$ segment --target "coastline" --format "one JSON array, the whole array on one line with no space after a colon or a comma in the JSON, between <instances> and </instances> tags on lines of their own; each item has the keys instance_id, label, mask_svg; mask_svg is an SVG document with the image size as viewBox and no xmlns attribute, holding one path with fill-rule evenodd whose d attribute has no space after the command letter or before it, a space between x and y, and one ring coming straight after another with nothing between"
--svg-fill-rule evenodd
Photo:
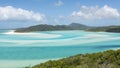
<instances>
[{"instance_id":1,"label":"coastline","mask_svg":"<svg viewBox=\"0 0 120 68\"><path fill-rule=\"evenodd\" d=\"M37 64L43 63L49 60L58 60L56 59L37 59L39 60L36 59L34 60L0 60L0 68L25 68L27 66L33 66Z\"/></svg>"},{"instance_id":2,"label":"coastline","mask_svg":"<svg viewBox=\"0 0 120 68\"><path fill-rule=\"evenodd\" d=\"M41 63L46 61L48 60L0 60L0 68L24 68L26 66L32 66L36 64Z\"/></svg>"}]
</instances>

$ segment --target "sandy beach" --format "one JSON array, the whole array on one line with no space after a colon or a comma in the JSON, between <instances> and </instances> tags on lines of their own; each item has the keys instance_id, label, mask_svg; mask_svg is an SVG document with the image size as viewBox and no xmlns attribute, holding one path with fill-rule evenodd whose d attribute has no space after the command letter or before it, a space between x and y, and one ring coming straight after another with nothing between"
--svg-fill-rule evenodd
<instances>
[{"instance_id":1,"label":"sandy beach","mask_svg":"<svg viewBox=\"0 0 120 68\"><path fill-rule=\"evenodd\" d=\"M23 68L27 66L32 66L46 61L50 59L43 59L41 60L0 60L0 68Z\"/></svg>"}]
</instances>

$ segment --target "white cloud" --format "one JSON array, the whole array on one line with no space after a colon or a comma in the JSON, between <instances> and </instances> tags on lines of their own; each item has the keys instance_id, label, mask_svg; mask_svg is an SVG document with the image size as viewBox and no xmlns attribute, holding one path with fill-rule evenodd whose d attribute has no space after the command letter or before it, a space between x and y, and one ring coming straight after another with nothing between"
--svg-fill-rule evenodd
<instances>
[{"instance_id":1,"label":"white cloud","mask_svg":"<svg viewBox=\"0 0 120 68\"><path fill-rule=\"evenodd\" d=\"M60 0L58 0L55 4L55 6L62 6L64 3Z\"/></svg>"},{"instance_id":2,"label":"white cloud","mask_svg":"<svg viewBox=\"0 0 120 68\"><path fill-rule=\"evenodd\" d=\"M26 10L21 8L17 8L10 6L6 6L4 7L0 7L0 21L32 21L36 22L43 21L45 17L45 15L44 14L36 13L32 11Z\"/></svg>"},{"instance_id":3,"label":"white cloud","mask_svg":"<svg viewBox=\"0 0 120 68\"><path fill-rule=\"evenodd\" d=\"M92 7L82 6L80 11L76 12L75 10L71 15L73 17L79 19L86 19L90 20L101 19L113 19L120 18L120 14L117 9L111 7L106 5L102 6L104 7L97 7L99 6Z\"/></svg>"}]
</instances>

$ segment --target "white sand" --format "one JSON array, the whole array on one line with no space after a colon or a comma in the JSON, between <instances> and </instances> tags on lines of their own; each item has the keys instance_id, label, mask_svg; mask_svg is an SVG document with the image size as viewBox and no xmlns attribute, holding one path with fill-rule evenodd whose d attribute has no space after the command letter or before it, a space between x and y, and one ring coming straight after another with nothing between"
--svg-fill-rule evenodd
<instances>
[{"instance_id":1,"label":"white sand","mask_svg":"<svg viewBox=\"0 0 120 68\"><path fill-rule=\"evenodd\" d=\"M0 68L23 68L27 66L31 66L44 62L50 60L48 59L43 60L45 59L41 60L0 60Z\"/></svg>"},{"instance_id":2,"label":"white sand","mask_svg":"<svg viewBox=\"0 0 120 68\"><path fill-rule=\"evenodd\" d=\"M31 37L44 38L57 38L63 36L61 35L56 34L52 34L40 33L31 33L33 32L25 33L21 33L13 32L16 30L10 30L10 31L3 34L15 35L19 35L24 36Z\"/></svg>"}]
</instances>

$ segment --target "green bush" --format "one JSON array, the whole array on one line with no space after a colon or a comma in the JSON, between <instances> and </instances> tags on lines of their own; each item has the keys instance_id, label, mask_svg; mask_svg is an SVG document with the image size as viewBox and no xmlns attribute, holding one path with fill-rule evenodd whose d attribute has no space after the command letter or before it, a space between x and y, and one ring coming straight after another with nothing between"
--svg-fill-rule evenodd
<instances>
[{"instance_id":1,"label":"green bush","mask_svg":"<svg viewBox=\"0 0 120 68\"><path fill-rule=\"evenodd\" d=\"M58 60L51 60L41 64L37 65L36 65L30 68L120 68L120 50L114 50L116 51L112 50L110 50L106 51L97 53L89 54L82 54L73 56L66 58L65 58Z\"/></svg>"}]
</instances>

